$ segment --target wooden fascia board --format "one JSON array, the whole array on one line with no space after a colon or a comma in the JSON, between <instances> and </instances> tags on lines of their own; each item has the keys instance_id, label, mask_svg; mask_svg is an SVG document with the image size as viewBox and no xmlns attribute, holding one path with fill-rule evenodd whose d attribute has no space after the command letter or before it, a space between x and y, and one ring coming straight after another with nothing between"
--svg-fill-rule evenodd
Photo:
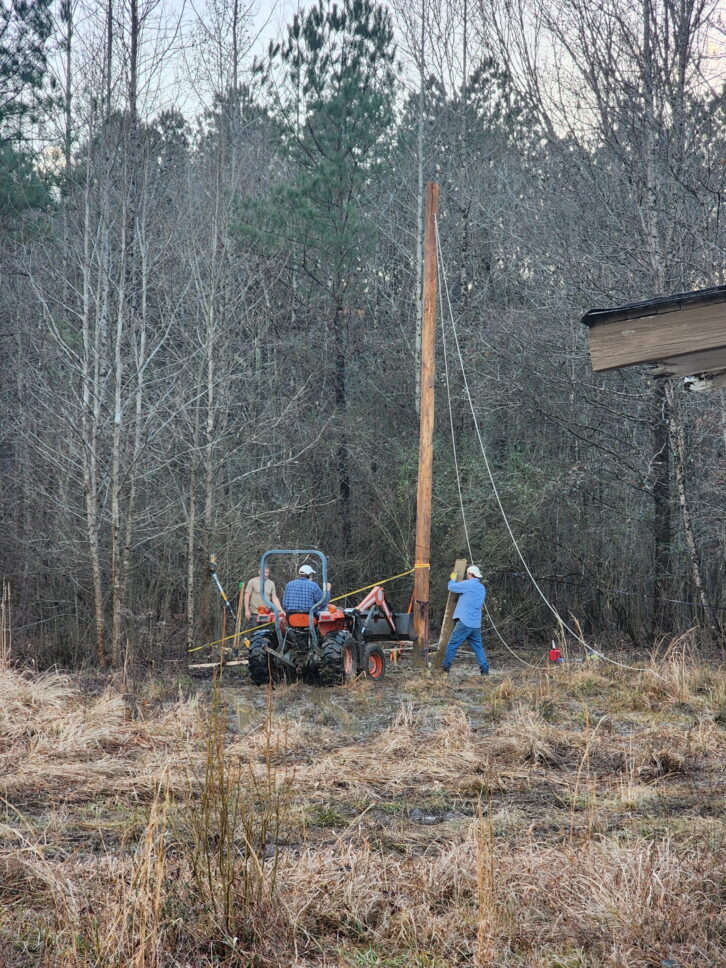
<instances>
[{"instance_id":1,"label":"wooden fascia board","mask_svg":"<svg viewBox=\"0 0 726 968\"><path fill-rule=\"evenodd\" d=\"M594 372L601 372L627 366L648 363L708 350L726 348L726 303L712 303L635 318L617 320L593 325L589 331L590 354Z\"/></svg>"},{"instance_id":2,"label":"wooden fascia board","mask_svg":"<svg viewBox=\"0 0 726 968\"><path fill-rule=\"evenodd\" d=\"M685 354L678 356L659 359L651 372L653 376L662 377L682 377L703 374L707 374L711 371L718 371L726 369L726 347L702 352Z\"/></svg>"}]
</instances>

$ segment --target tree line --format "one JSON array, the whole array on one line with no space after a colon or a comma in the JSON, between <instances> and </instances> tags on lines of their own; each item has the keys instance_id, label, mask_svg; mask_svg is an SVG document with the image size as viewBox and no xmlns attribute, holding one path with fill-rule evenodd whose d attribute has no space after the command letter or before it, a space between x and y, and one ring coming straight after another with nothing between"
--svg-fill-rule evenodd
<instances>
[{"instance_id":1,"label":"tree line","mask_svg":"<svg viewBox=\"0 0 726 968\"><path fill-rule=\"evenodd\" d=\"M220 609L205 580L208 554L216 553L229 586L253 574L261 551L271 547L319 547L327 552L338 593L412 565L418 435L418 369L424 183L440 182L442 266L478 420L510 524L532 572L563 615L574 615L594 640L643 646L698 624L720 637L724 610L726 396L685 393L677 382L654 382L644 368L593 376L580 316L590 308L723 283L725 237L721 205L726 182L723 69L716 5L703 0L590 3L585 0L397 0L385 7L370 0L321 1L295 15L262 55L245 6L213 0L183 23L154 0L2 0L0 7L0 203L2 207L0 336L5 364L0 393L0 537L4 573L13 588L16 640L40 662L119 664L128 654L145 662L176 655L216 633ZM457 365L448 379L466 525L500 631L512 643L550 639L554 620L525 573L492 494ZM466 551L439 335L433 515L432 606L436 625L452 560ZM409 605L406 584L390 588L399 609Z\"/></svg>"}]
</instances>

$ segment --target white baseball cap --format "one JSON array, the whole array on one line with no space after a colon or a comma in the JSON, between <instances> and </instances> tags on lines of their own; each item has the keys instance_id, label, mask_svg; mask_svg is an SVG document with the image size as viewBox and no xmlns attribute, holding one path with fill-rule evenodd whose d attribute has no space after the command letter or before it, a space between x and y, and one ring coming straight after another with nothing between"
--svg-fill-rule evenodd
<instances>
[{"instance_id":1,"label":"white baseball cap","mask_svg":"<svg viewBox=\"0 0 726 968\"><path fill-rule=\"evenodd\" d=\"M476 578L480 579L483 577L481 572L479 568L475 565L470 565L467 569L466 573L474 575Z\"/></svg>"},{"instance_id":2,"label":"white baseball cap","mask_svg":"<svg viewBox=\"0 0 726 968\"><path fill-rule=\"evenodd\" d=\"M316 574L315 570L309 564L303 564L299 569L299 573L303 575L310 576Z\"/></svg>"}]
</instances>

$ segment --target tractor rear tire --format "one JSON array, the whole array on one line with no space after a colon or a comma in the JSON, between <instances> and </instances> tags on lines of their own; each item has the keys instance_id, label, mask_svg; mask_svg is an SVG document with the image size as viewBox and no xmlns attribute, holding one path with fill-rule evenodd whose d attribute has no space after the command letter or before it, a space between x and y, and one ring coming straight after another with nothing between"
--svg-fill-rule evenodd
<instances>
[{"instance_id":1,"label":"tractor rear tire","mask_svg":"<svg viewBox=\"0 0 726 968\"><path fill-rule=\"evenodd\" d=\"M341 684L354 679L357 673L356 644L352 635L346 630L340 630L326 636L321 644L322 655L318 670L319 679L321 684L330 686Z\"/></svg>"},{"instance_id":2,"label":"tractor rear tire","mask_svg":"<svg viewBox=\"0 0 726 968\"><path fill-rule=\"evenodd\" d=\"M271 682L275 683L279 681L280 677L275 658L267 653L267 646L275 646L274 635L268 631L258 631L251 637L248 655L248 665L251 682L256 685L265 685Z\"/></svg>"},{"instance_id":3,"label":"tractor rear tire","mask_svg":"<svg viewBox=\"0 0 726 968\"><path fill-rule=\"evenodd\" d=\"M371 644L366 647L364 658L364 669L366 677L374 681L380 681L385 677L386 667L386 661L385 654L381 646L377 644Z\"/></svg>"}]
</instances>

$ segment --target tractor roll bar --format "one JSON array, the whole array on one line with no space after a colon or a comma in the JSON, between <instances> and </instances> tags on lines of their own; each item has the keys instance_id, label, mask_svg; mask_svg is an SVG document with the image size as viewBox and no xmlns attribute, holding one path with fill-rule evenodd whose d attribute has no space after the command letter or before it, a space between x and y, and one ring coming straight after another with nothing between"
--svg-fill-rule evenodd
<instances>
[{"instance_id":1,"label":"tractor roll bar","mask_svg":"<svg viewBox=\"0 0 726 968\"><path fill-rule=\"evenodd\" d=\"M312 641L317 644L317 635L314 622L315 611L325 603L327 588L327 558L321 551L314 549L273 549L265 552L262 556L260 562L260 596L263 602L273 613L275 617L274 625L278 640L282 646L279 616L279 611L273 603L267 599L265 592L265 582L264 578L267 559L271 556L287 555L300 556L315 556L321 561L321 584L322 598L311 607L309 614L309 624Z\"/></svg>"}]
</instances>

